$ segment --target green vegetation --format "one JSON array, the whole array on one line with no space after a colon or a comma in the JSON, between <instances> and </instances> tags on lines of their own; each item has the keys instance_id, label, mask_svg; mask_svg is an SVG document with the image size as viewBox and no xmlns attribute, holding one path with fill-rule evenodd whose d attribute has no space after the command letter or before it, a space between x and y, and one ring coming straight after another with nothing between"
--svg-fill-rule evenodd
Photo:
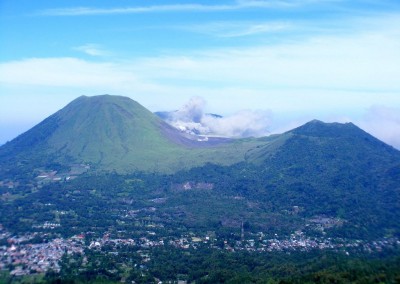
<instances>
[{"instance_id":1,"label":"green vegetation","mask_svg":"<svg viewBox=\"0 0 400 284\"><path fill-rule=\"evenodd\" d=\"M104 95L95 97L80 97L30 130L0 148L0 176L16 176L21 173L25 175L32 173L34 169L41 167L64 169L75 163L90 164L97 172L114 171L121 173L129 173L137 171L172 173L211 163L226 166L233 165L244 161L279 168L283 157L290 166L291 175L315 165L321 165L317 170L321 172L342 171L346 166L341 163L358 163L351 166L362 164L363 168L358 168L361 173L365 167L374 167L375 161L385 159L393 164L399 160L400 153L351 124L326 124L318 121L314 121L287 133L257 139L215 140L200 142L194 137L189 138L164 122L137 103L128 98Z\"/></svg>"},{"instance_id":2,"label":"green vegetation","mask_svg":"<svg viewBox=\"0 0 400 284\"><path fill-rule=\"evenodd\" d=\"M161 123L156 117L129 99L105 96L91 98L81 97L55 115L64 129L81 128L88 131L90 124L97 135L113 132L104 142L92 141L99 149L117 137L115 151L123 148L118 146L128 135L134 136L136 130L142 138L126 138L139 152L127 152L123 158L111 148L108 160L116 159L120 168L131 162L129 155L140 158L144 168L152 163L152 155L158 156L157 161L175 172L167 174L146 171L123 175L98 171L105 163L94 165L96 171L89 171L80 178L66 182L41 183L36 177L39 173L32 161L25 160L2 172L0 179L4 182L0 189L1 203L0 222L14 232L28 231L34 226L39 226L46 221L56 221L62 225L55 232L76 233L89 230L102 231L110 227L120 230L136 231L138 222L160 223L171 230L178 228L221 231L231 230L237 233L243 221L250 230L286 234L298 229L310 230L310 219L331 218L337 225L323 233L333 236L369 238L397 236L399 232L400 166L400 153L351 124L330 124L314 121L284 134L258 139L243 139L215 146L190 148L170 142L154 125ZM106 112L99 118L122 119L114 128L105 122L104 131L100 129L100 122L91 116L88 105L97 113ZM21 147L21 153L29 150L24 143L29 140L22 137L1 148L4 155L8 150ZM74 152L83 141L89 141L90 136L85 136L59 150ZM46 143L55 140L54 145L69 138L57 128ZM66 167L55 163L48 163L42 167L48 171L62 170ZM128 222L121 217L135 210L139 220ZM178 160L183 170L177 172L174 164L165 157ZM41 124L30 131L36 132L43 128ZM146 140L144 144L134 143L135 139ZM152 148L150 140L154 140L159 147ZM174 151L186 154L182 157L176 156ZM146 208L155 208L154 212L142 211ZM237 158L242 156L242 162L233 163ZM82 133L77 130L70 130L66 133ZM155 151L169 152L163 156ZM76 166L69 166L77 171L82 169ZM70 212L61 216L57 211ZM121 131L125 128L130 130L125 134ZM34 137L28 132L22 136ZM64 159L64 155L60 154L57 159ZM67 120L61 124L60 118ZM206 163L209 159L215 163Z\"/></svg>"},{"instance_id":3,"label":"green vegetation","mask_svg":"<svg viewBox=\"0 0 400 284\"><path fill-rule=\"evenodd\" d=\"M30 232L33 226L41 226L45 221L60 223L60 227L52 230L65 236L90 231L101 233L108 230L134 232L140 231L144 224L152 224L165 234L169 230L181 233L190 230L196 232L215 231L223 233L228 232L239 235L242 222L246 224L246 231L287 235L297 230L303 230L319 236L323 231L324 236L369 239L394 236L399 236L399 191L400 177L389 172L375 173L376 169L366 170L361 174L358 169L347 168L342 172L331 174L327 172L312 176L312 167L319 167L315 163L309 168L305 167L294 175L291 167L285 164L283 152L280 158L280 171L271 166L243 163L230 166L207 165L169 175L142 173L138 172L128 175L109 174L95 175L86 174L79 178L65 182L55 182L44 185L38 190L22 187L14 189L0 188L0 195L4 196L0 210L0 223L13 232ZM332 224L325 230L317 229L318 219L328 218ZM18 198L12 196L18 193Z\"/></svg>"},{"instance_id":4,"label":"green vegetation","mask_svg":"<svg viewBox=\"0 0 400 284\"><path fill-rule=\"evenodd\" d=\"M115 171L123 173L139 170L159 172L173 172L177 170L203 165L207 162L228 165L243 161L247 150L256 146L266 143L265 139L261 141L250 139L224 143L220 145L209 145L205 142L198 142L194 138L188 139L181 133L164 122L155 115L131 99L122 97L104 95L95 97L80 97L30 130L0 148L0 161L3 173L12 171L27 172L35 168L53 163L63 166L67 166L72 163L87 163L98 170Z\"/></svg>"},{"instance_id":5,"label":"green vegetation","mask_svg":"<svg viewBox=\"0 0 400 284\"><path fill-rule=\"evenodd\" d=\"M91 98L81 97L24 134L0 148L0 233L31 237L21 240L22 244L46 244L57 238L67 239L79 234L85 244L84 254L63 255L60 274L48 271L46 275L17 278L4 272L0 278L4 282L93 283L128 282L145 283L182 280L199 283L397 283L400 278L398 243L400 232L400 152L378 140L352 124L329 124L313 121L284 134L256 139L231 140L206 144L186 138L135 102L123 97L100 96ZM90 243L108 238L138 241L135 246L101 244L90 247ZM0 242L0 247L4 252L10 245L5 236ZM296 241L303 250L291 249Z\"/></svg>"},{"instance_id":6,"label":"green vegetation","mask_svg":"<svg viewBox=\"0 0 400 284\"><path fill-rule=\"evenodd\" d=\"M96 283L101 280L107 282L119 281L123 279L128 282L135 281L135 283L156 283L156 279L163 281L171 281L184 280L190 283L340 283L397 283L400 279L400 257L391 255L385 257L379 256L368 257L358 256L346 256L341 254L316 252L287 254L283 253L263 254L254 254L242 252L234 253L204 249L184 251L170 247L166 248L157 248L146 252L153 257L144 267L135 266L135 263L140 263L140 257L138 252L121 250L119 257L110 254L88 251L87 255L88 263L83 266L81 258L64 257L61 275L48 275L46 281L53 282L60 280L75 283L88 282Z\"/></svg>"}]
</instances>

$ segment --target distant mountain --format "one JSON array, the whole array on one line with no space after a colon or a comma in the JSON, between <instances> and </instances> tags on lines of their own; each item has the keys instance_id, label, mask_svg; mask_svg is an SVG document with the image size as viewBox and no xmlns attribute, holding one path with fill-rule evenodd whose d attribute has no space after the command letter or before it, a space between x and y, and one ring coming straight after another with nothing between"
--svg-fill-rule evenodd
<instances>
[{"instance_id":1,"label":"distant mountain","mask_svg":"<svg viewBox=\"0 0 400 284\"><path fill-rule=\"evenodd\" d=\"M400 213L399 203L395 200L400 200L400 152L394 148L377 139L351 123L325 123L315 120L283 134L273 143L251 149L246 155L247 160L257 165L257 173L263 176L267 188L265 202L269 199L273 199L280 206L289 208L293 206L306 209L308 215L326 214L332 216L338 216L361 228L368 226L369 230L356 232L352 230L349 234L353 236L359 234L372 234L371 227L375 230L381 230L395 227L400 228L397 221ZM260 195L256 197L261 200Z\"/></svg>"},{"instance_id":2,"label":"distant mountain","mask_svg":"<svg viewBox=\"0 0 400 284\"><path fill-rule=\"evenodd\" d=\"M393 163L400 160L400 155L398 151L373 137L352 124L328 123L313 121L286 133L260 138L235 139L209 138L186 134L174 128L136 102L126 97L105 95L91 97L81 96L28 131L0 147L0 157L1 173L25 170L30 171L35 168L48 166L55 167L67 167L74 163L88 163L96 170L126 173L139 170L161 172L173 172L210 163L222 165L231 165L242 162L248 162L269 167L284 172L327 170L332 173L346 166L356 168L361 171L365 169L384 168L379 164L383 161Z\"/></svg>"},{"instance_id":3,"label":"distant mountain","mask_svg":"<svg viewBox=\"0 0 400 284\"><path fill-rule=\"evenodd\" d=\"M356 163L362 160L375 158L380 159L387 158L388 160L397 161L400 157L400 151L384 143L361 129L352 123L325 123L318 120L314 120L278 136L275 143L270 143L263 146L252 149L247 153L248 160L255 161L264 161L267 156L273 154L275 158L282 161L286 159L293 164L295 160L305 164L311 160L316 159L313 163L317 162L324 163L328 163L333 160L338 159L344 161L349 161ZM275 146L276 150L271 151L271 146Z\"/></svg>"},{"instance_id":4,"label":"distant mountain","mask_svg":"<svg viewBox=\"0 0 400 284\"><path fill-rule=\"evenodd\" d=\"M144 159L145 157L157 155L161 153L175 151L177 147L169 138L167 134L173 135L174 130L136 102L128 98L104 95L95 97L87 97L83 96L77 99L33 128L2 147L0 157L20 156L26 159L39 156L43 159L49 158L53 161L64 163L71 161L82 161L112 168L119 163L124 167Z\"/></svg>"},{"instance_id":5,"label":"distant mountain","mask_svg":"<svg viewBox=\"0 0 400 284\"><path fill-rule=\"evenodd\" d=\"M101 170L116 170L120 172L131 172L136 170L169 171L211 162L234 163L244 158L233 154L228 159L215 155L215 147L220 144L224 146L230 139L207 139L182 133L165 122L136 102L126 97L105 95L91 97L81 96L28 131L0 147L0 163L3 169L15 169L15 166L33 168L42 166L58 164L62 166L67 166L72 163L89 163L95 168ZM214 150L205 154L203 149L208 147ZM234 150L222 149L219 153L230 152L235 152Z\"/></svg>"},{"instance_id":6,"label":"distant mountain","mask_svg":"<svg viewBox=\"0 0 400 284\"><path fill-rule=\"evenodd\" d=\"M38 201L64 205L63 211L73 207L83 215L76 216L77 223L90 219L82 209L82 204L91 209L93 215L115 223L111 208L118 208L135 203L139 211L144 206L158 207L154 214L154 220L162 220L174 230L183 227L209 231L230 229L237 230L245 220L248 227L255 231L280 232L290 233L297 229L324 232L324 227L331 235L366 237L400 236L399 214L400 186L400 152L375 138L352 123L326 123L315 120L282 134L259 138L233 139L211 139L186 134L174 128L130 98L103 95L94 97L80 97L14 140L0 147L0 188L11 209L3 209L2 214L9 214L1 219L11 227L19 224L13 208L20 208L12 202L21 197L21 189L13 185L20 183L27 197L27 216L19 216L24 220L37 211L30 211L30 205ZM60 177L75 175L76 181L54 184L54 178L44 190L36 191L42 184L39 176L47 177L60 168ZM80 180L74 165L82 163L90 164L92 171ZM73 196L76 203L66 197L77 187L83 189ZM53 197L54 188L69 188L63 193L60 189ZM42 213L49 209L43 206Z\"/></svg>"}]
</instances>

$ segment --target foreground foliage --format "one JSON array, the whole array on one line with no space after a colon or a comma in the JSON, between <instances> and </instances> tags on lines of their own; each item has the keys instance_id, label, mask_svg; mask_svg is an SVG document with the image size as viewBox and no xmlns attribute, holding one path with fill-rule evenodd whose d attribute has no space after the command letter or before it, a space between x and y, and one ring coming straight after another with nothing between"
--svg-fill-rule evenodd
<instances>
[{"instance_id":1,"label":"foreground foliage","mask_svg":"<svg viewBox=\"0 0 400 284\"><path fill-rule=\"evenodd\" d=\"M398 255L350 256L333 253L322 253L318 252L286 254L282 253L267 254L231 253L218 251L200 250L183 251L172 248L158 249L148 252L155 257L143 267L133 266L136 260L134 252L125 252L118 258L112 255L107 255L90 252L87 257L89 261L82 266L82 258L76 257L64 257L61 274L55 274L49 273L44 277L18 279L2 274L2 283L31 283L32 278L36 283L121 283L121 280L127 283L153 283L171 281L176 284L178 280L193 283L289 283L400 283L400 259ZM130 261L130 266L123 261Z\"/></svg>"}]
</instances>

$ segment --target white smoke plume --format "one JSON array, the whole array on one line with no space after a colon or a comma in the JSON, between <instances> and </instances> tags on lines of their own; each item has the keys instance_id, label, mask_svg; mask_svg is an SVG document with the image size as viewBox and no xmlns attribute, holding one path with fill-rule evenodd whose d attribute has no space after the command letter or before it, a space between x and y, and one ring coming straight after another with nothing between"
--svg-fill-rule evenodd
<instances>
[{"instance_id":1,"label":"white smoke plume","mask_svg":"<svg viewBox=\"0 0 400 284\"><path fill-rule=\"evenodd\" d=\"M258 137L268 135L268 127L270 126L272 119L271 111L260 111L242 110L232 115L223 117L216 115L205 113L204 108L205 110L206 103L204 99L200 97L193 97L180 110L171 113L167 121L172 125L180 130L191 134L226 137L233 137L237 138L242 137Z\"/></svg>"},{"instance_id":2,"label":"white smoke plume","mask_svg":"<svg viewBox=\"0 0 400 284\"><path fill-rule=\"evenodd\" d=\"M180 121L189 122L200 123L203 116L203 109L205 108L206 102L203 98L199 97L192 97L183 107L174 113L174 116L175 120Z\"/></svg>"},{"instance_id":3,"label":"white smoke plume","mask_svg":"<svg viewBox=\"0 0 400 284\"><path fill-rule=\"evenodd\" d=\"M204 116L201 122L209 128L211 133L218 135L229 137L258 137L267 135L268 133L267 127L271 124L271 117L270 112L266 111L258 111L242 110L230 116L225 117L221 118L217 118L212 116Z\"/></svg>"}]
</instances>

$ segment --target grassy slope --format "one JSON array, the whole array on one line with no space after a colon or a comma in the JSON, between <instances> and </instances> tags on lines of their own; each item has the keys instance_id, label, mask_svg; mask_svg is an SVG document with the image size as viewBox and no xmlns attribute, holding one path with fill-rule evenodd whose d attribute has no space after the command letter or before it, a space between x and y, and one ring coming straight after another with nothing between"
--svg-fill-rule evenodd
<instances>
[{"instance_id":1,"label":"grassy slope","mask_svg":"<svg viewBox=\"0 0 400 284\"><path fill-rule=\"evenodd\" d=\"M131 172L138 170L161 172L174 172L181 169L186 169L208 163L214 163L224 165L231 165L245 160L247 151L275 140L275 138L237 140L215 146L199 147L192 143L176 143L183 139L179 131L173 129L155 115L131 99L123 97L103 95L105 96L87 97L83 96L73 101L68 105L16 139L0 148L0 161L8 163L9 167L14 167L16 161L26 161L26 165L45 166L54 162L66 165L77 162L89 163L99 170L115 170L121 173Z\"/></svg>"},{"instance_id":2,"label":"grassy slope","mask_svg":"<svg viewBox=\"0 0 400 284\"><path fill-rule=\"evenodd\" d=\"M249 149L261 144L265 144L265 141L250 139L239 140L218 146L202 147L193 147L178 145L163 135L163 128L170 127L149 111L130 99L121 97L102 96L93 98L82 97L71 105L60 112L60 123L63 127L56 130L49 141L50 147L57 152L97 165L98 169L110 170L114 169L119 172L130 172L134 170L142 170L172 172L179 169L202 165L208 162L227 165L243 161L245 154ZM181 135L177 131L175 135Z\"/></svg>"},{"instance_id":3,"label":"grassy slope","mask_svg":"<svg viewBox=\"0 0 400 284\"><path fill-rule=\"evenodd\" d=\"M63 127L57 130L48 142L51 148L64 154L74 157L79 160L97 165L102 169L115 169L119 171L138 169L148 169L150 161L156 164L159 157L174 155L180 148L166 140L159 131L160 126L162 122L151 113L132 100L121 97L102 96L90 98L82 97L73 105L62 110L61 114Z\"/></svg>"},{"instance_id":4,"label":"grassy slope","mask_svg":"<svg viewBox=\"0 0 400 284\"><path fill-rule=\"evenodd\" d=\"M97 170L115 170L121 173L126 173L138 170L169 173L210 163L230 165L244 161L263 164L267 161L273 167L282 167L280 171L295 172L299 169L303 173L315 170L316 161L321 161L319 170L330 172L343 168L343 163L351 162L362 170L368 165L359 163L358 155L369 157L369 166L374 167L374 160L382 159L382 154L395 157L398 152L351 124L326 124L314 121L287 133L256 139L240 139L216 145L198 147L193 143L180 143L183 139L179 131L173 129L155 115L131 99L123 97L105 95L93 97L80 97L30 130L0 148L0 160L3 165L8 164L9 168L15 168L16 163L34 166L45 166L53 162L68 165L77 162L91 163Z\"/></svg>"},{"instance_id":5,"label":"grassy slope","mask_svg":"<svg viewBox=\"0 0 400 284\"><path fill-rule=\"evenodd\" d=\"M152 113L135 102L127 98L109 96L91 97L93 98L82 97L76 103L77 107L68 108L61 122L64 126L62 131L56 131L48 143L54 148L66 154L97 165L99 169L110 170L114 169L119 172L131 172L135 170L141 170L163 172L173 172L179 169L185 169L209 163L228 165L244 161L247 151L253 148L268 145L278 139L277 137L258 139L243 139L216 146L204 147L194 147L178 145L163 135L163 129L170 127ZM79 136L71 140L69 133L74 133ZM180 135L177 130L175 135ZM276 146L270 149L275 150ZM107 108L103 104L108 104ZM68 140L68 145L64 142Z\"/></svg>"}]
</instances>

